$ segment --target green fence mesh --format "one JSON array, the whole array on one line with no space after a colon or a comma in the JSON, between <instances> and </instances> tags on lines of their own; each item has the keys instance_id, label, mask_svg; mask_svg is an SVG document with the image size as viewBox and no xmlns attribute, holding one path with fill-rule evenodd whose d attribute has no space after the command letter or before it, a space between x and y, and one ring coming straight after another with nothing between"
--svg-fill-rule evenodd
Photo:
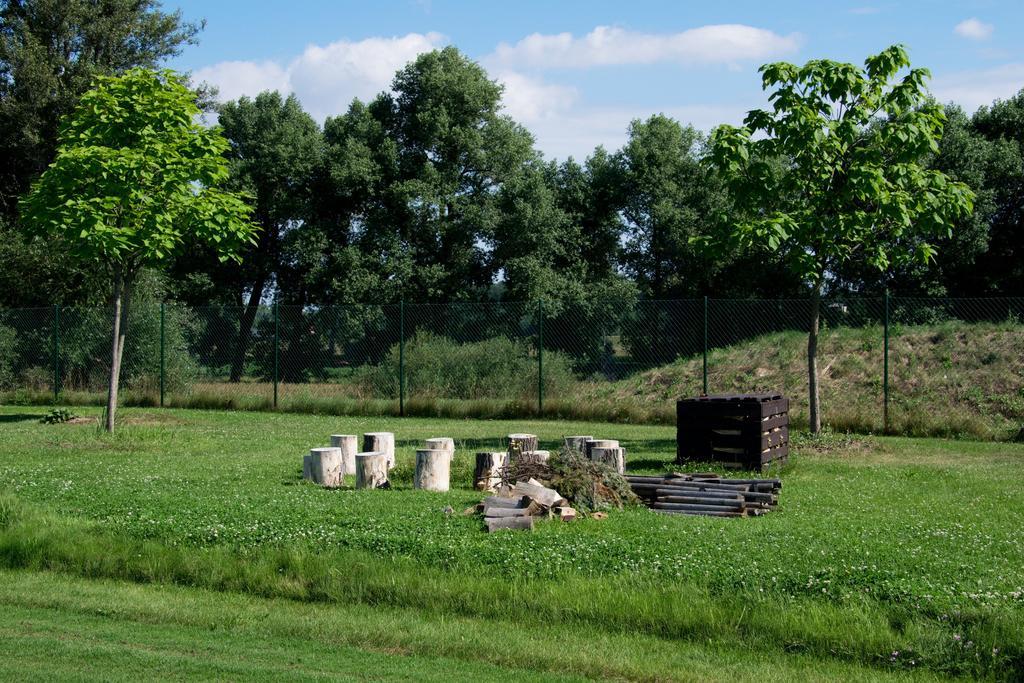
<instances>
[{"instance_id":1,"label":"green fence mesh","mask_svg":"<svg viewBox=\"0 0 1024 683\"><path fill-rule=\"evenodd\" d=\"M150 405L400 412L422 412L441 404L505 405L504 414L561 414L587 417L670 420L675 399L705 392L782 391L793 399L792 418L799 424L807 414L806 343L810 309L808 300L692 299L559 307L537 303L481 303L189 308L178 304L134 306L129 314L121 390L126 402ZM838 429L930 434L964 432L988 437L1016 433L1024 416L1024 298L953 299L892 297L824 300L819 355L822 410L826 423ZM45 308L0 310L0 388L6 400L102 402L110 366L111 309L54 306Z\"/></svg>"}]
</instances>

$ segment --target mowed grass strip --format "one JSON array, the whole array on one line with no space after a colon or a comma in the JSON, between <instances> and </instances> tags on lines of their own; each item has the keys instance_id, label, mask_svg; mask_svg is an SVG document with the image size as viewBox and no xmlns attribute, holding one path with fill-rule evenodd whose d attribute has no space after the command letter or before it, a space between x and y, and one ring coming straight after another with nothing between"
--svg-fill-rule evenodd
<instances>
[{"instance_id":1,"label":"mowed grass strip","mask_svg":"<svg viewBox=\"0 0 1024 683\"><path fill-rule=\"evenodd\" d=\"M535 630L557 623L615 634L635 632L685 643L710 643L722 648L750 647L769 653L795 652L887 668L925 667L937 672L1000 676L1024 665L1024 621L1021 608L1022 556L1014 478L1024 449L1008 444L834 439L805 442L784 473L783 506L767 518L746 520L674 519L640 509L615 513L605 522L545 523L533 534L482 534L479 521L441 512L479 499L469 489L469 452L478 447L499 447L503 434L531 430L552 446L565 434L584 433L621 438L631 455L631 467L662 471L673 457L671 428L571 423L359 419L182 411L125 411L126 428L111 439L88 425L42 426L25 409L3 409L6 456L0 460L0 474L17 497L0 500L0 556L8 567L55 568L87 576L185 584L311 601L419 609L434 615L506 617ZM355 433L392 426L400 441L397 491L326 491L298 482L300 455L332 432ZM457 489L445 495L410 491L412 452L418 439L452 435L463 452L452 477ZM52 513L21 504L27 498Z\"/></svg>"},{"instance_id":2,"label":"mowed grass strip","mask_svg":"<svg viewBox=\"0 0 1024 683\"><path fill-rule=\"evenodd\" d=\"M327 677L358 680L493 681L510 679L568 681L600 678L654 681L760 681L769 680L926 681L940 678L926 671L884 671L810 657L676 642L638 634L614 634L555 622L541 629L524 628L513 619L451 618L418 611L359 606L317 605L184 588L79 579L53 574L2 571L0 581L0 677L10 680L55 679L120 680L158 677L173 680L195 679L302 680Z\"/></svg>"}]
</instances>

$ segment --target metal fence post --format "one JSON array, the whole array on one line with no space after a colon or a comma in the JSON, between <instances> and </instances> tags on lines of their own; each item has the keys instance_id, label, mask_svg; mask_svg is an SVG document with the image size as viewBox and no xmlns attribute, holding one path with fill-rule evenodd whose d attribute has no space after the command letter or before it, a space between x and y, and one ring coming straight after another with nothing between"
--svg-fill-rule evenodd
<instances>
[{"instance_id":1,"label":"metal fence post","mask_svg":"<svg viewBox=\"0 0 1024 683\"><path fill-rule=\"evenodd\" d=\"M59 332L60 308L60 304L55 304L53 314L53 338L52 342L53 364L53 399L56 404L58 400L60 389L59 354L60 337Z\"/></svg>"},{"instance_id":2,"label":"metal fence post","mask_svg":"<svg viewBox=\"0 0 1024 683\"><path fill-rule=\"evenodd\" d=\"M704 295L703 321L703 395L708 395L708 316L709 310L708 301L708 297Z\"/></svg>"},{"instance_id":3,"label":"metal fence post","mask_svg":"<svg viewBox=\"0 0 1024 683\"><path fill-rule=\"evenodd\" d=\"M883 432L888 433L890 428L889 407L889 343L890 331L889 327L890 319L890 296L888 290L886 290L884 300L884 308L883 331L884 335L883 370Z\"/></svg>"},{"instance_id":4,"label":"metal fence post","mask_svg":"<svg viewBox=\"0 0 1024 683\"><path fill-rule=\"evenodd\" d=\"M538 415L543 415L543 332L544 314L543 299L538 304Z\"/></svg>"},{"instance_id":5,"label":"metal fence post","mask_svg":"<svg viewBox=\"0 0 1024 683\"><path fill-rule=\"evenodd\" d=\"M274 364L273 387L273 406L276 410L278 406L279 361L280 340L279 329L279 303L275 302L274 305Z\"/></svg>"},{"instance_id":6,"label":"metal fence post","mask_svg":"<svg viewBox=\"0 0 1024 683\"><path fill-rule=\"evenodd\" d=\"M164 407L165 403L165 384L166 371L165 338L165 302L161 302L160 307L160 381L159 385L160 397L159 407Z\"/></svg>"},{"instance_id":7,"label":"metal fence post","mask_svg":"<svg viewBox=\"0 0 1024 683\"><path fill-rule=\"evenodd\" d=\"M405 338L405 311L404 296L400 301L400 332L399 359L400 407L400 416L405 417L405 412L404 406L405 400L405 368L404 364Z\"/></svg>"}]
</instances>

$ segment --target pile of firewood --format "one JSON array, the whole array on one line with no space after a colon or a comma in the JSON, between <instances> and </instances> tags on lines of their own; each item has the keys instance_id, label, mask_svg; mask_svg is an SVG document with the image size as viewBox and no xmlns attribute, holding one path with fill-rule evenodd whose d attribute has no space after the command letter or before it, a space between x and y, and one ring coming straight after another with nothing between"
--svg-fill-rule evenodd
<instances>
[{"instance_id":1,"label":"pile of firewood","mask_svg":"<svg viewBox=\"0 0 1024 683\"><path fill-rule=\"evenodd\" d=\"M488 532L493 532L501 529L532 530L536 517L551 517L567 521L573 521L577 514L564 497L555 490L544 486L535 479L530 479L526 482L518 481L511 487L503 486L492 496L485 498L479 505L469 508L466 513L482 513Z\"/></svg>"},{"instance_id":2,"label":"pile of firewood","mask_svg":"<svg viewBox=\"0 0 1024 683\"><path fill-rule=\"evenodd\" d=\"M780 479L741 479L723 478L718 474L704 473L691 474L672 473L662 476L627 475L626 479L635 494L648 506L662 513L701 515L723 517L738 517L762 515L776 508L781 484Z\"/></svg>"}]
</instances>

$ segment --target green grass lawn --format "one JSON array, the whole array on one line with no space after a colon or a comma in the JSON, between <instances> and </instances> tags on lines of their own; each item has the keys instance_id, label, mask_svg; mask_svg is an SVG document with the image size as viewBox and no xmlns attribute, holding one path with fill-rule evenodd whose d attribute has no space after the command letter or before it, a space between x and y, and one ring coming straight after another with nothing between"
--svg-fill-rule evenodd
<instances>
[{"instance_id":1,"label":"green grass lawn","mask_svg":"<svg viewBox=\"0 0 1024 683\"><path fill-rule=\"evenodd\" d=\"M0 561L14 585L60 580L95 587L94 604L117 603L126 590L144 607L152 600L192 602L212 616L266 599L301 623L330 609L337 619L419 620L424 631L454 629L440 644L428 638L340 638L338 645L395 656L397 677L425 678L452 658L470 667L462 678L493 678L493 666L638 679L779 678L879 677L891 674L979 675L1012 679L1024 666L1024 514L1017 503L1024 446L998 443L837 437L801 442L786 469L779 511L757 519L673 518L637 508L571 524L541 523L533 534L484 534L479 520L457 514L480 497L470 489L472 451L500 448L503 436L516 430L538 433L544 447L557 447L563 435L582 433L621 439L632 471L663 471L674 456L673 427L555 422L366 418L176 410L124 410L124 427L111 438L90 424L40 425L41 408L3 407L0 411ZM303 664L284 674L266 660L237 663L232 655L264 638L283 651L292 647L276 633L239 629L206 657L182 657L177 647L205 630L165 614L139 635L138 649L162 652L152 662L172 677L319 676L298 645L292 648ZM300 482L301 455L333 434L381 430L395 430L399 448L394 491L323 490ZM1 623L7 642L25 642L11 672L43 665L47 639L59 640L63 612L82 613L72 602L35 602L5 588L2 601L26 616ZM448 494L411 491L413 449L419 441L432 436L454 436L458 451ZM74 642L84 650L106 651L138 616L84 611L103 635ZM501 651L475 654L450 642L459 632L503 635ZM192 586L194 592L35 575L30 570L55 570L80 577ZM354 655L316 664L334 675L361 677L373 672L347 663ZM137 653L115 664L126 678L143 655ZM29 591L53 596L57 588ZM38 632L18 624L39 623Z\"/></svg>"}]
</instances>

